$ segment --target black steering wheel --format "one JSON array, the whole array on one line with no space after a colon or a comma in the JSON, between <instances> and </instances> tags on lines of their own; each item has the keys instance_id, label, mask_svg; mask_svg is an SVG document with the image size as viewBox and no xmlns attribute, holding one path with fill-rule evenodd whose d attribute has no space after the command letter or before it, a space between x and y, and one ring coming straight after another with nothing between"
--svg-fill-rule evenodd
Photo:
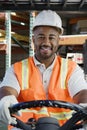
<instances>
[{"instance_id":1,"label":"black steering wheel","mask_svg":"<svg viewBox=\"0 0 87 130\"><path fill-rule=\"evenodd\" d=\"M87 120L87 112L85 108L81 106L76 104L63 101L53 100L36 100L34 101L24 102L16 104L9 108L10 110L10 112L11 114L17 112L19 110L27 108L41 107L45 106L47 107L62 108L73 110L75 111L72 116L66 123L61 126L58 123L57 119L50 117L43 117L38 119L38 121L35 121L32 117L31 121L32 120L30 124L25 123L18 119L16 119L17 121L17 125L11 124L14 126L18 128L20 128L24 130L43 130L47 129L54 130L74 130L79 128L83 126L82 125L83 121ZM79 121L81 121L80 123L76 123Z\"/></svg>"}]
</instances>

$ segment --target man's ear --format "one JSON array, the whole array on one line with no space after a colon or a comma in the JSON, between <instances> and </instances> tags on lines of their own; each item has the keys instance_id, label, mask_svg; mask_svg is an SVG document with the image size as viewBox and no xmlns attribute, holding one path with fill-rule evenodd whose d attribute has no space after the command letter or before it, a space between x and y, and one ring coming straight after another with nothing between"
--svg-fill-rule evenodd
<instances>
[{"instance_id":1,"label":"man's ear","mask_svg":"<svg viewBox=\"0 0 87 130\"><path fill-rule=\"evenodd\" d=\"M32 40L33 44L35 40L34 38L34 35L32 35Z\"/></svg>"},{"instance_id":2,"label":"man's ear","mask_svg":"<svg viewBox=\"0 0 87 130\"><path fill-rule=\"evenodd\" d=\"M33 34L32 37L32 46L34 50L35 53L35 45L34 47L35 39Z\"/></svg>"},{"instance_id":3,"label":"man's ear","mask_svg":"<svg viewBox=\"0 0 87 130\"><path fill-rule=\"evenodd\" d=\"M59 40L62 40L62 38L63 37L59 36Z\"/></svg>"},{"instance_id":4,"label":"man's ear","mask_svg":"<svg viewBox=\"0 0 87 130\"><path fill-rule=\"evenodd\" d=\"M32 42L34 39L34 35L32 35Z\"/></svg>"}]
</instances>

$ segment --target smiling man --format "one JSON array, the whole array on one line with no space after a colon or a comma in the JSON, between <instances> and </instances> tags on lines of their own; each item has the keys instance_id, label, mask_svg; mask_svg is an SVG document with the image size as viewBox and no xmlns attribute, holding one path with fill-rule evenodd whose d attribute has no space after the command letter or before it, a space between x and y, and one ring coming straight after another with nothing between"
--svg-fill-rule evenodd
<instances>
[{"instance_id":1,"label":"smiling man","mask_svg":"<svg viewBox=\"0 0 87 130\"><path fill-rule=\"evenodd\" d=\"M0 120L1 124L5 124L7 125L13 123L17 124L15 118L10 116L9 110L8 108L13 104L20 102L35 100L59 100L71 102L74 102L78 104L81 103L87 103L87 84L84 78L84 73L82 69L74 62L70 60L65 59L56 54L56 53L58 49L60 36L63 32L62 23L60 16L55 12L50 10L44 10L39 13L36 17L33 28L33 40L35 51L35 55L12 65L7 71L3 80L0 87ZM32 110L32 117L36 118L36 119L40 117L47 116L56 117L60 123L61 124L63 124L70 116L72 111L68 111L56 109L49 109L45 107L43 111L43 108L39 109L36 113L36 109Z\"/></svg>"}]
</instances>

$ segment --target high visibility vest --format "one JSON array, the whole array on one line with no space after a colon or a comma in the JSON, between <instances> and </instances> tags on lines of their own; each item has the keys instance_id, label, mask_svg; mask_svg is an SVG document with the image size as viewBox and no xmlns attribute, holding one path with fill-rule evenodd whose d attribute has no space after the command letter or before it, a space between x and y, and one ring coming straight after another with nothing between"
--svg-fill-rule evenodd
<instances>
[{"instance_id":1,"label":"high visibility vest","mask_svg":"<svg viewBox=\"0 0 87 130\"><path fill-rule=\"evenodd\" d=\"M14 66L14 71L17 78L19 82L20 86L20 93L18 97L18 101L21 102L35 100L46 100L46 95L43 84L42 83L39 70L35 65L32 57L29 58L24 60L20 62L15 63ZM58 56L56 59L52 72L51 79L50 77L50 82L48 86L48 100L60 100L64 101L73 102L73 100L70 96L68 90L68 81L71 75L76 67L76 63L70 60L62 58ZM60 123L60 125L64 123L65 121L71 117L72 111L64 109L65 108L59 109L61 108L54 108L48 107L50 108L44 107L42 108L33 108L25 110L29 113L30 117L35 117L36 119L43 116L49 116L57 118Z\"/></svg>"}]
</instances>

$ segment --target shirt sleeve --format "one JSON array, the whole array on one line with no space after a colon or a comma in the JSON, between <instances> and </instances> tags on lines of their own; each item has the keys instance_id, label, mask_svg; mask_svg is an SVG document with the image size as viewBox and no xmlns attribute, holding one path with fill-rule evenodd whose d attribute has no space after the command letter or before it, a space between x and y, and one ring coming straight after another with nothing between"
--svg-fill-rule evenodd
<instances>
[{"instance_id":1,"label":"shirt sleeve","mask_svg":"<svg viewBox=\"0 0 87 130\"><path fill-rule=\"evenodd\" d=\"M78 65L77 65L76 69L75 69L70 78L68 83L68 87L71 98L72 97L76 94L82 90L87 89L87 83L84 77L84 72L82 68Z\"/></svg>"},{"instance_id":2,"label":"shirt sleeve","mask_svg":"<svg viewBox=\"0 0 87 130\"><path fill-rule=\"evenodd\" d=\"M4 76L3 80L0 85L0 88L6 86L12 87L13 88L17 90L17 91L19 95L20 89L20 87L17 79L14 72L13 66L11 66L6 72L5 76Z\"/></svg>"}]
</instances>

